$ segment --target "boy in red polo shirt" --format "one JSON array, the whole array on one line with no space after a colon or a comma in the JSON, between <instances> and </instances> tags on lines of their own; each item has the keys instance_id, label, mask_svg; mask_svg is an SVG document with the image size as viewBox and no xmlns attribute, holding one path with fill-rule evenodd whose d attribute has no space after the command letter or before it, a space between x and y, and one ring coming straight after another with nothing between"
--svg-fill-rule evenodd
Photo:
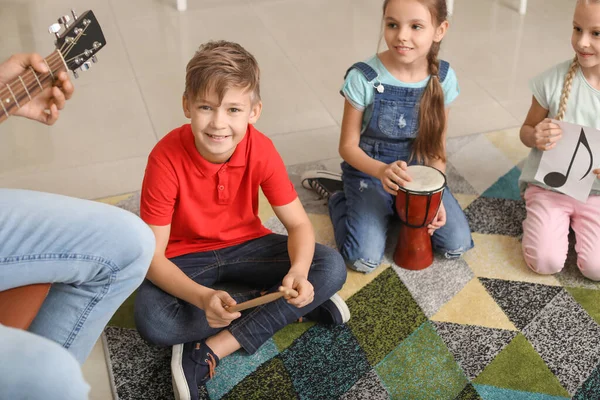
<instances>
[{"instance_id":1,"label":"boy in red polo shirt","mask_svg":"<svg viewBox=\"0 0 600 400\"><path fill-rule=\"evenodd\" d=\"M345 282L346 268L343 259L336 251L315 243L313 228L288 177L284 164L270 139L251 126L260 116L259 68L253 56L237 44L221 41L203 44L187 65L183 109L190 123L173 130L156 145L149 157L142 189L141 216L154 232L157 246L146 280L139 290L135 310L137 328L142 336L153 343L173 346L172 369L175 394L180 399L198 399L198 387L210 378L219 360L240 348L253 353L278 330L303 316L320 322L338 324L346 322L350 316L347 306L336 293ZM297 298L280 299L243 313L226 311L226 307L259 295L262 290L275 291L280 285L298 291ZM263 226L258 216L258 199L259 187L288 232L288 236L274 234ZM250 292L230 293L212 288L222 282L240 282L254 289Z\"/></svg>"}]
</instances>

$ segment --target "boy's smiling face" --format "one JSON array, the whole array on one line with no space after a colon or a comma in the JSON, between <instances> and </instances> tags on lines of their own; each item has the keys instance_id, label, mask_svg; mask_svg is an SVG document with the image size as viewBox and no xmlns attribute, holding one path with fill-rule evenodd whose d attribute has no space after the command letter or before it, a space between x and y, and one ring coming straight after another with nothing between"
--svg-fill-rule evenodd
<instances>
[{"instance_id":1,"label":"boy's smiling face","mask_svg":"<svg viewBox=\"0 0 600 400\"><path fill-rule=\"evenodd\" d=\"M247 131L248 124L254 124L260 116L262 105L260 101L253 102L251 92L244 88L233 87L226 90L221 102L219 102L218 95L214 90L209 90L206 94L198 96L194 101L183 95L183 108L185 116L191 119L191 125L194 135L196 148L203 158L212 163L224 163L230 158L237 146L243 139Z\"/></svg>"}]
</instances>

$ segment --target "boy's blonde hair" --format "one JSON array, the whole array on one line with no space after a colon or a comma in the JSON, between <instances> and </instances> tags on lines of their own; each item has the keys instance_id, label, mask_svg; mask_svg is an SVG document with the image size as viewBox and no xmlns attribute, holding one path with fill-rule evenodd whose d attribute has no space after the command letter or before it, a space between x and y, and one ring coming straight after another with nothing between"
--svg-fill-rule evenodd
<instances>
[{"instance_id":1,"label":"boy's blonde hair","mask_svg":"<svg viewBox=\"0 0 600 400\"><path fill-rule=\"evenodd\" d=\"M430 161L438 159L445 162L445 144L442 139L443 133L446 126L446 119L444 97L443 90L439 78L439 62L438 55L440 48L441 42L433 42L427 57L429 73L431 77L427 85L421 98L419 109L419 133L413 144L413 153L411 157L415 157L418 161ZM434 25L439 26L447 19L447 9L446 0L417 0L422 4L430 11ZM383 5L383 14L385 18L385 13L390 0L384 0Z\"/></svg>"},{"instance_id":2,"label":"boy's blonde hair","mask_svg":"<svg viewBox=\"0 0 600 400\"><path fill-rule=\"evenodd\" d=\"M217 94L220 103L226 91L233 87L247 89L251 94L251 99L253 104L260 101L260 70L257 62L253 55L236 43L220 40L222 41L210 41L201 45L187 65L184 95L192 101L199 96L205 96L209 91L214 90Z\"/></svg>"},{"instance_id":3,"label":"boy's blonde hair","mask_svg":"<svg viewBox=\"0 0 600 400\"><path fill-rule=\"evenodd\" d=\"M572 61L566 75L561 94L557 115L556 114L555 119L560 121L564 118L566 111L566 107L572 85L572 82L576 72L579 67L579 63L576 55ZM600 0L577 0L578 2L593 3L600 3Z\"/></svg>"}]
</instances>

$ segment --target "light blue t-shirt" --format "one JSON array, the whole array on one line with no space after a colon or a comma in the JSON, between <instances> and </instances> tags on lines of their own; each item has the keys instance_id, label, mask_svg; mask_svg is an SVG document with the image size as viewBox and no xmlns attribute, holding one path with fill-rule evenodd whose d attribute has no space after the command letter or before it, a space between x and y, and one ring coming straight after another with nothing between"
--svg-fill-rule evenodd
<instances>
[{"instance_id":1,"label":"light blue t-shirt","mask_svg":"<svg viewBox=\"0 0 600 400\"><path fill-rule=\"evenodd\" d=\"M374 91L373 84L369 82L361 72L355 68L350 71L347 76L341 89L342 93L351 105L356 109L364 112L361 133L365 129L372 115L372 107L374 96ZM403 82L395 78L385 67L376 54L364 62L377 72L378 76L376 80L382 83L400 87L417 88L425 87L429 81L430 76L421 81L412 83ZM441 83L444 95L445 106L448 107L456 98L460 92L457 77L455 72L450 66L445 80Z\"/></svg>"},{"instance_id":2,"label":"light blue t-shirt","mask_svg":"<svg viewBox=\"0 0 600 400\"><path fill-rule=\"evenodd\" d=\"M563 121L600 129L600 91L591 86L585 78L580 68L578 68L573 79L570 94L567 101L566 110ZM568 60L552 67L534 78L530 82L530 88L534 96L540 105L549 111L548 118L554 118L557 114L564 81L572 60ZM532 148L526 161L519 179L519 186L522 193L530 182L549 190L554 190L543 183L535 180L535 174L539 166L543 152L536 148ZM600 183L597 178L593 184L591 194L600 195Z\"/></svg>"}]
</instances>

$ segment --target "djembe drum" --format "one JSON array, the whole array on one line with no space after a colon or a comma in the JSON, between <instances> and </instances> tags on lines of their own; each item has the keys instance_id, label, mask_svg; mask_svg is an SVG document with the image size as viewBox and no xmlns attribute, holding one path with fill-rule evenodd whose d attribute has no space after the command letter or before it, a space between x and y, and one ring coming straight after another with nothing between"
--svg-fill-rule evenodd
<instances>
[{"instance_id":1,"label":"djembe drum","mask_svg":"<svg viewBox=\"0 0 600 400\"><path fill-rule=\"evenodd\" d=\"M442 172L433 167L418 165L408 166L407 171L412 180L403 187L399 188L395 203L397 212L401 222L400 231L393 261L399 266L406 269L417 270L429 267L433 262L433 254L431 240L427 227L433 220L438 212L442 199L443 191L446 184L446 177Z\"/></svg>"}]
</instances>

